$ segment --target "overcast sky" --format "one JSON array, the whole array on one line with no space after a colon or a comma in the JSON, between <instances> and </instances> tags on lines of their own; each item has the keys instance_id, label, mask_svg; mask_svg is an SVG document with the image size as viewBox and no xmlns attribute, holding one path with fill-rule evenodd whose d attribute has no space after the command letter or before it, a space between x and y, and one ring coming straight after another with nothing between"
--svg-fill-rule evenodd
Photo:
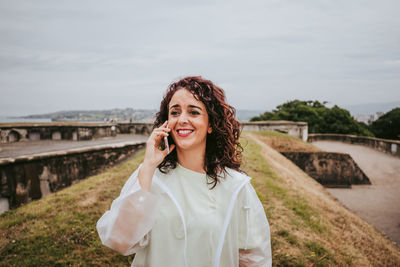
<instances>
[{"instance_id":1,"label":"overcast sky","mask_svg":"<svg viewBox=\"0 0 400 267\"><path fill-rule=\"evenodd\" d=\"M75 109L146 108L157 108L168 84L186 75L200 75L214 82L225 90L229 103L239 109L269 110L286 101L295 99L328 101L334 104L343 105L377 102L392 102L400 99L400 0L319 0L195 1L182 0L142 1L10 1L0 0L0 115L22 115Z\"/></svg>"}]
</instances>

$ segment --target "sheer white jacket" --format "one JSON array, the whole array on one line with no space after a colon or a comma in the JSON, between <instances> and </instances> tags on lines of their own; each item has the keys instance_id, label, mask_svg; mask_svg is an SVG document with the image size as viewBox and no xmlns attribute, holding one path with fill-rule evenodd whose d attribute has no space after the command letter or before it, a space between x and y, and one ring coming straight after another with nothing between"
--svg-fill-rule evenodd
<instances>
[{"instance_id":1,"label":"sheer white jacket","mask_svg":"<svg viewBox=\"0 0 400 267\"><path fill-rule=\"evenodd\" d=\"M206 182L206 175L186 169L178 164L177 168L166 174L156 171L153 177L150 193L141 188L137 178L138 169L134 172L125 184L119 197L113 201L111 208L97 221L97 229L103 244L125 255L136 253L132 266L149 267L169 266L196 267L204 266L211 267L255 266L260 267L271 266L272 262L269 225L262 205L249 181L250 177L228 168L228 174L214 189L210 190Z\"/></svg>"}]
</instances>

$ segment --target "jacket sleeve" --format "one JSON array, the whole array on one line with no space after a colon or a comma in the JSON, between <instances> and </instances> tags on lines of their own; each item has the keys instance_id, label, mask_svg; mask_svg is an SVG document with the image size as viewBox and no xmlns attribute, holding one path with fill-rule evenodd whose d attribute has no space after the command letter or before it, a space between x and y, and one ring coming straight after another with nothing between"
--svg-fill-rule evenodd
<instances>
[{"instance_id":1,"label":"jacket sleeve","mask_svg":"<svg viewBox=\"0 0 400 267\"><path fill-rule=\"evenodd\" d=\"M97 230L101 240L104 245L124 255L129 255L135 253L138 248L145 246L148 242L148 234L154 224L159 209L161 196L152 193L142 189L137 178L139 167L131 176L122 188L120 196L113 201L109 210L104 213L97 223Z\"/></svg>"},{"instance_id":2,"label":"jacket sleeve","mask_svg":"<svg viewBox=\"0 0 400 267\"><path fill-rule=\"evenodd\" d=\"M272 266L272 260L269 223L266 217L264 209L252 185L249 183L245 188L245 193L242 201L241 218L241 229L239 237L239 267L266 267Z\"/></svg>"}]
</instances>

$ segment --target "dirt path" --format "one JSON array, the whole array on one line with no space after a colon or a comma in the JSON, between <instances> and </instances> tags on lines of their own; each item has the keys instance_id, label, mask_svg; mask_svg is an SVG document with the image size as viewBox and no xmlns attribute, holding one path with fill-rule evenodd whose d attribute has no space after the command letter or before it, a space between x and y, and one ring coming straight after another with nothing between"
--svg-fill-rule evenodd
<instances>
[{"instance_id":1,"label":"dirt path","mask_svg":"<svg viewBox=\"0 0 400 267\"><path fill-rule=\"evenodd\" d=\"M342 152L350 154L358 165L366 174L370 179L373 185L353 185L351 189L326 189L346 206L383 232L398 244L400 244L400 159L364 146L347 144L346 143L331 141L318 141L311 144L326 151L335 152Z\"/></svg>"}]
</instances>

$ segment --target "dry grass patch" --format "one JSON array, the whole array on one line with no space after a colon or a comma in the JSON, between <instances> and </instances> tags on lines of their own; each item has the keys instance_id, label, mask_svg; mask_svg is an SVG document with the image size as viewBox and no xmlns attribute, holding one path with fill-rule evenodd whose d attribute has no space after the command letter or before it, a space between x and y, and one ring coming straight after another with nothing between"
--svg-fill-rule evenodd
<instances>
[{"instance_id":1,"label":"dry grass patch","mask_svg":"<svg viewBox=\"0 0 400 267\"><path fill-rule=\"evenodd\" d=\"M267 131L263 132L250 132L257 135L258 139L263 141L263 142L279 152L321 152L322 150L314 146L313 145L298 138L290 135L273 131Z\"/></svg>"}]
</instances>

